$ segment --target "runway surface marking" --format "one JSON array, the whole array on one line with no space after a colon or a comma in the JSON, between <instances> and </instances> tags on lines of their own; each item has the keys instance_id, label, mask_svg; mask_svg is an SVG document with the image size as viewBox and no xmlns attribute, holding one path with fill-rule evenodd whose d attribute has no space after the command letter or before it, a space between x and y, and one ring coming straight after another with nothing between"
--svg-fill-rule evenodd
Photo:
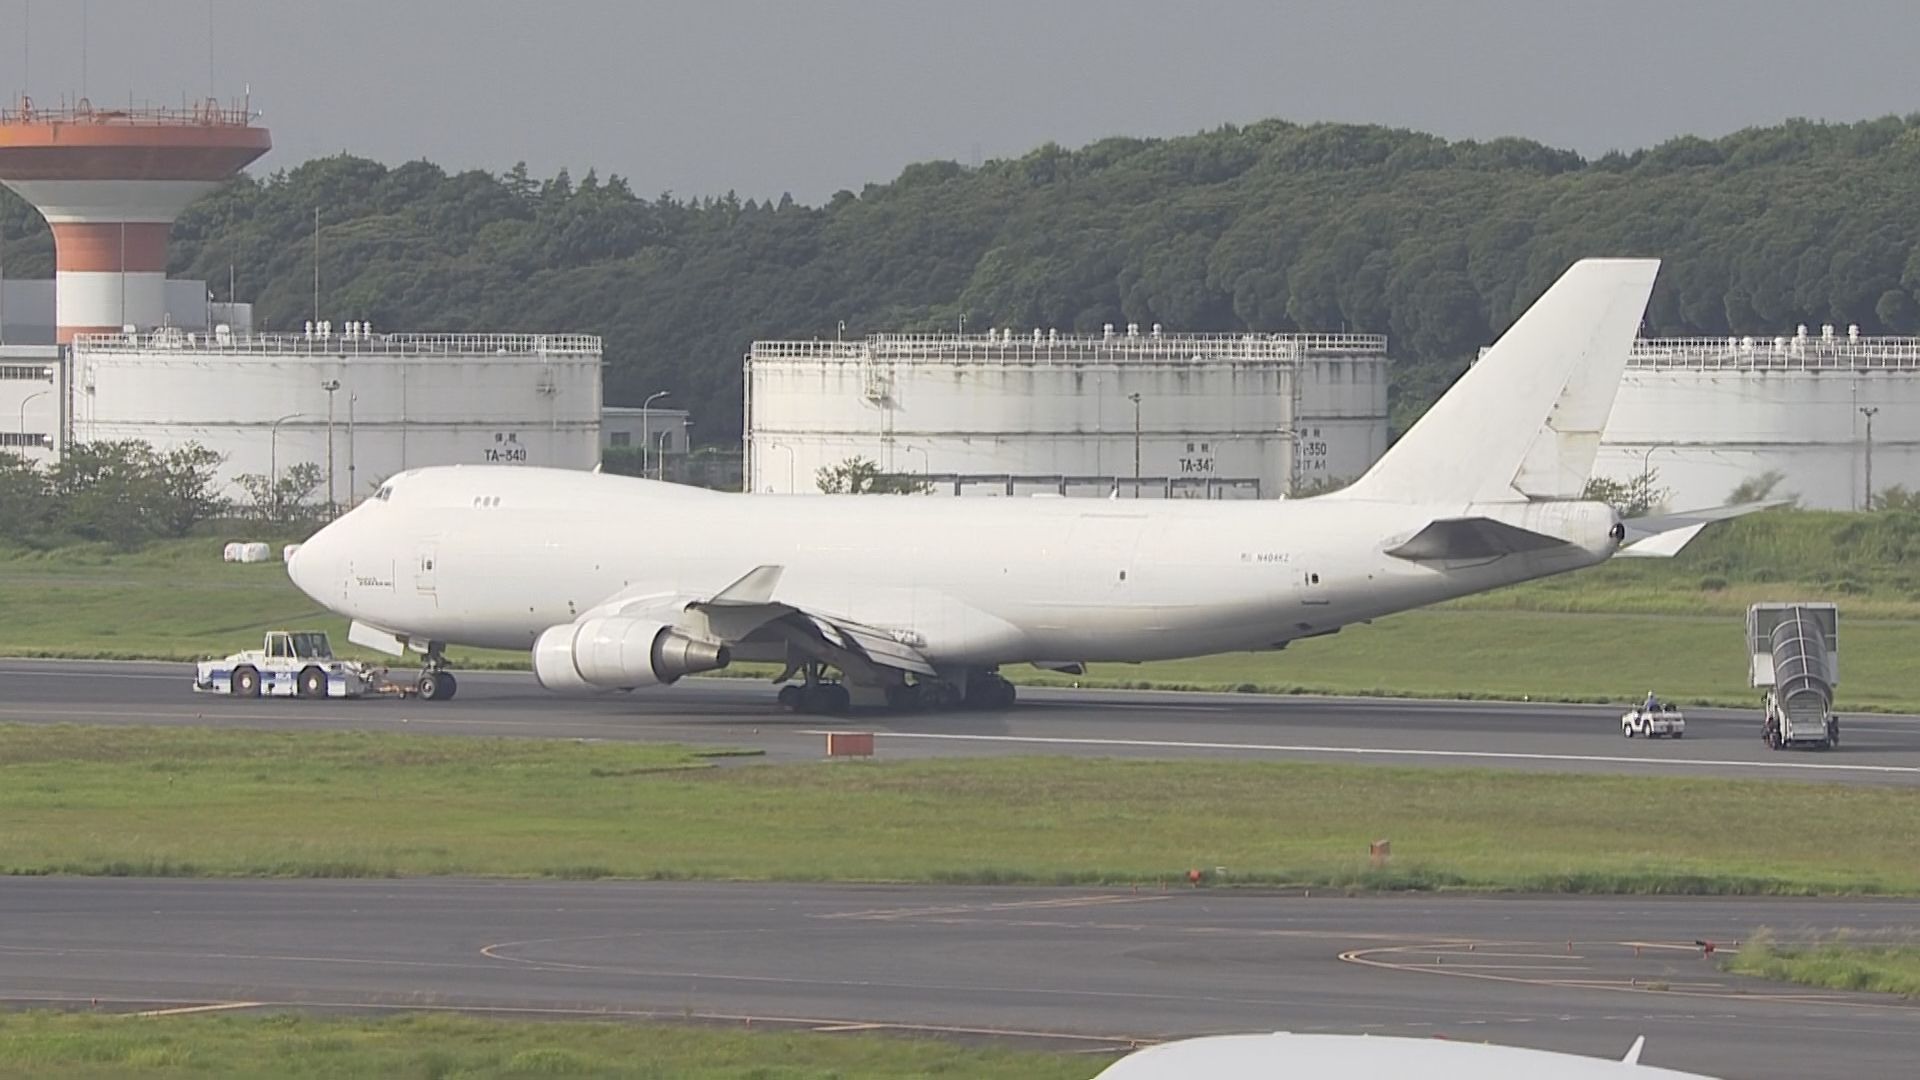
<instances>
[{"instance_id":1,"label":"runway surface marking","mask_svg":"<svg viewBox=\"0 0 1920 1080\"><path fill-rule=\"evenodd\" d=\"M875 731L876 739L909 739L1039 745L1104 746L1118 748L1247 751L1366 756L1405 756L1669 766L1674 767L1731 767L1788 770L1920 775L1920 766L1875 765L1810 762L1695 759L1516 752L1369 747L1102 738L894 732ZM802 734L823 735L830 733L823 729Z\"/></svg>"},{"instance_id":2,"label":"runway surface marking","mask_svg":"<svg viewBox=\"0 0 1920 1080\"><path fill-rule=\"evenodd\" d=\"M1636 959L1647 949L1699 955L1702 951L1692 943L1631 941L1567 943L1570 951L1555 953L1548 942L1476 942L1442 941L1350 950L1338 954L1339 961L1391 971L1410 972L1520 984L1749 1002L1833 1006L1857 1009L1920 1010L1895 995L1848 994L1816 991L1778 991L1738 988L1725 981L1690 981L1625 974L1615 979L1562 977L1562 973L1593 971L1594 966L1580 962L1595 958L1571 948L1631 948ZM1480 944L1500 948L1538 947L1549 951L1534 954L1546 962L1535 965L1483 965L1470 962ZM1516 968L1540 973L1531 977L1495 973ZM1717 951L1738 952L1734 947Z\"/></svg>"},{"instance_id":3,"label":"runway surface marking","mask_svg":"<svg viewBox=\"0 0 1920 1080\"><path fill-rule=\"evenodd\" d=\"M821 919L863 919L880 920L947 916L1019 910L1075 908L1121 904L1157 902L1168 898L1160 895L1106 894L1093 896L979 904L963 904L929 907L904 907L828 913L814 917Z\"/></svg>"},{"instance_id":4,"label":"runway surface marking","mask_svg":"<svg viewBox=\"0 0 1920 1080\"><path fill-rule=\"evenodd\" d=\"M129 1014L138 1017L158 1017L257 1008L263 1003L255 1002L228 1002L147 1010Z\"/></svg>"}]
</instances>

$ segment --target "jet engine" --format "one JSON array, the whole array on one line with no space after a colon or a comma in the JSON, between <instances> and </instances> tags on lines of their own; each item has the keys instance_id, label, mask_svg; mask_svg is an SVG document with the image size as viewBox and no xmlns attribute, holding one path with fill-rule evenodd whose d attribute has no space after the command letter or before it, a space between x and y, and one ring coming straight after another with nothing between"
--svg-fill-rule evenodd
<instances>
[{"instance_id":1,"label":"jet engine","mask_svg":"<svg viewBox=\"0 0 1920 1080\"><path fill-rule=\"evenodd\" d=\"M552 627L538 635L532 650L532 666L538 682L546 689L562 693L584 693L672 683L681 677L727 667L732 658L726 645L696 640L656 620L616 616L600 617Z\"/></svg>"}]
</instances>

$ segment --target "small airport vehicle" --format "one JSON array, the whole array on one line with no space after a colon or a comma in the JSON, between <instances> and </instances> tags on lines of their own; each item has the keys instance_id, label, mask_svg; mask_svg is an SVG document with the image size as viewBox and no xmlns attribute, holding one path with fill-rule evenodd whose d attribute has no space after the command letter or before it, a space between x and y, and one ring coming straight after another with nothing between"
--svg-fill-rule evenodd
<instances>
[{"instance_id":1,"label":"small airport vehicle","mask_svg":"<svg viewBox=\"0 0 1920 1080\"><path fill-rule=\"evenodd\" d=\"M1838 684L1838 613L1834 603L1756 603L1749 608L1747 633L1752 686L1762 690L1763 738L1770 749L1779 750L1794 747L1828 750L1839 744L1840 723L1832 708L1834 687Z\"/></svg>"},{"instance_id":2,"label":"small airport vehicle","mask_svg":"<svg viewBox=\"0 0 1920 1080\"><path fill-rule=\"evenodd\" d=\"M220 659L200 662L193 687L195 691L245 697L353 698L380 691L380 680L367 668L356 662L334 658L326 632L277 630L266 633L262 649L245 651Z\"/></svg>"},{"instance_id":3,"label":"small airport vehicle","mask_svg":"<svg viewBox=\"0 0 1920 1080\"><path fill-rule=\"evenodd\" d=\"M1627 738L1640 737L1651 738L1660 737L1683 738L1685 731L1685 718L1681 709L1670 703L1657 703L1650 711L1642 707L1631 709L1621 716L1622 733Z\"/></svg>"}]
</instances>

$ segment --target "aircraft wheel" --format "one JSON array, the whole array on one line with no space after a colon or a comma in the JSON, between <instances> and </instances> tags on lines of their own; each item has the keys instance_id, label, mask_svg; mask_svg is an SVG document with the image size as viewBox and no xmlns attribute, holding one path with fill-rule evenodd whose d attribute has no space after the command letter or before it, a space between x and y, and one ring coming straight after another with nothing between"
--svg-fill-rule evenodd
<instances>
[{"instance_id":1,"label":"aircraft wheel","mask_svg":"<svg viewBox=\"0 0 1920 1080\"><path fill-rule=\"evenodd\" d=\"M932 680L918 684L918 695L924 707L931 711L938 711L952 708L962 702L962 695L958 689L944 680Z\"/></svg>"},{"instance_id":2,"label":"aircraft wheel","mask_svg":"<svg viewBox=\"0 0 1920 1080\"><path fill-rule=\"evenodd\" d=\"M303 698L324 698L327 693L327 681L325 673L319 667L309 666L301 671L297 683L298 695Z\"/></svg>"},{"instance_id":3,"label":"aircraft wheel","mask_svg":"<svg viewBox=\"0 0 1920 1080\"><path fill-rule=\"evenodd\" d=\"M801 685L789 683L780 687L777 696L777 704L793 712L802 712L803 696L803 689Z\"/></svg>"},{"instance_id":4,"label":"aircraft wheel","mask_svg":"<svg viewBox=\"0 0 1920 1080\"><path fill-rule=\"evenodd\" d=\"M901 683L886 687L884 692L886 703L889 709L898 712L917 712L923 705L918 686L911 684Z\"/></svg>"},{"instance_id":5,"label":"aircraft wheel","mask_svg":"<svg viewBox=\"0 0 1920 1080\"><path fill-rule=\"evenodd\" d=\"M442 701L451 699L458 685L453 675L443 672L427 671L421 674L417 684L417 694L423 700Z\"/></svg>"},{"instance_id":6,"label":"aircraft wheel","mask_svg":"<svg viewBox=\"0 0 1920 1080\"><path fill-rule=\"evenodd\" d=\"M799 712L813 715L841 715L850 708L850 693L842 686L831 683L819 683L802 688L799 699Z\"/></svg>"},{"instance_id":7,"label":"aircraft wheel","mask_svg":"<svg viewBox=\"0 0 1920 1080\"><path fill-rule=\"evenodd\" d=\"M260 696L261 689L259 672L251 666L238 667L232 674L231 679L232 697L256 698Z\"/></svg>"}]
</instances>

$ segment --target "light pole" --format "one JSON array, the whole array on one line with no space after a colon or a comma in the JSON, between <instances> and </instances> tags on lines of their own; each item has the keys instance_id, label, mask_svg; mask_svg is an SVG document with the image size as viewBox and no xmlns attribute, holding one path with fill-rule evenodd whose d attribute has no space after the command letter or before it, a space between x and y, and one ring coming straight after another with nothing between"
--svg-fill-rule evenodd
<instances>
[{"instance_id":1,"label":"light pole","mask_svg":"<svg viewBox=\"0 0 1920 1080\"><path fill-rule=\"evenodd\" d=\"M38 397L45 396L52 392L50 389L36 392L21 400L19 412L19 425L18 430L24 445L24 436L26 432L24 416L27 405Z\"/></svg>"},{"instance_id":2,"label":"light pole","mask_svg":"<svg viewBox=\"0 0 1920 1080\"><path fill-rule=\"evenodd\" d=\"M277 435L279 426L286 421L307 415L297 412L282 416L273 421L270 428L270 453L269 494L271 511L276 522L279 518L280 508L280 495L278 487L277 456Z\"/></svg>"},{"instance_id":3,"label":"light pole","mask_svg":"<svg viewBox=\"0 0 1920 1080\"><path fill-rule=\"evenodd\" d=\"M357 480L355 454L356 442L355 409L357 394L349 390L347 427L348 447L348 460L347 464L349 497L349 510L357 505Z\"/></svg>"},{"instance_id":4,"label":"light pole","mask_svg":"<svg viewBox=\"0 0 1920 1080\"><path fill-rule=\"evenodd\" d=\"M1128 395L1134 409L1133 497L1137 500L1140 496L1141 466L1141 393L1135 392Z\"/></svg>"},{"instance_id":5,"label":"light pole","mask_svg":"<svg viewBox=\"0 0 1920 1080\"><path fill-rule=\"evenodd\" d=\"M656 473L655 480L664 482L664 465L666 450L671 434L671 429L660 432L658 449L656 455Z\"/></svg>"},{"instance_id":6,"label":"light pole","mask_svg":"<svg viewBox=\"0 0 1920 1080\"><path fill-rule=\"evenodd\" d=\"M649 437L650 410L653 401L661 397L668 396L669 390L659 390L650 395L643 401L642 412L642 418L641 445L642 457L640 465L640 473L643 478L646 472L647 460L650 446Z\"/></svg>"},{"instance_id":7,"label":"light pole","mask_svg":"<svg viewBox=\"0 0 1920 1080\"><path fill-rule=\"evenodd\" d=\"M1860 406L1859 411L1866 419L1865 444L1865 508L1868 512L1873 509L1874 492L1872 484L1873 419L1879 410L1876 406Z\"/></svg>"},{"instance_id":8,"label":"light pole","mask_svg":"<svg viewBox=\"0 0 1920 1080\"><path fill-rule=\"evenodd\" d=\"M328 394L327 427L327 470L328 510L329 518L337 516L335 477L334 414L335 392L339 390L341 385L338 379L322 380L321 387Z\"/></svg>"}]
</instances>

